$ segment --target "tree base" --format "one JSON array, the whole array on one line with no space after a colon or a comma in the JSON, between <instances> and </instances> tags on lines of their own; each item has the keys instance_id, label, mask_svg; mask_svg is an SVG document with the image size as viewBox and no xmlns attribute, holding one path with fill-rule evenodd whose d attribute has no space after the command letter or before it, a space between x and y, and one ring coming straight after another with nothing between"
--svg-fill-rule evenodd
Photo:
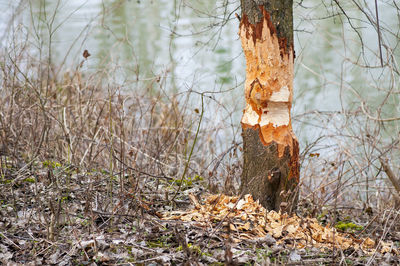
<instances>
[{"instance_id":1,"label":"tree base","mask_svg":"<svg viewBox=\"0 0 400 266\"><path fill-rule=\"evenodd\" d=\"M293 147L286 147L284 153L280 158L278 155L278 145L275 141L265 146L261 141L260 136L260 131L259 127L253 128L244 128L242 133L243 137L244 149L243 155L244 157L243 170L241 178L241 193L244 194L250 193L254 199L259 200L261 205L270 210L283 211L292 212L297 204L298 198L299 166L298 161L299 149L297 140L293 138Z\"/></svg>"}]
</instances>

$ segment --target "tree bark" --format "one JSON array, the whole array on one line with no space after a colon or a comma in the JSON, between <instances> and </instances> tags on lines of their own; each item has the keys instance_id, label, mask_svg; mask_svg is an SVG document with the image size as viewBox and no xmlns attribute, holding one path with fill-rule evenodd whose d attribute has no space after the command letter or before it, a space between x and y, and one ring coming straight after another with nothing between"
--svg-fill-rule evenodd
<instances>
[{"instance_id":1,"label":"tree bark","mask_svg":"<svg viewBox=\"0 0 400 266\"><path fill-rule=\"evenodd\" d=\"M246 60L246 74L245 89L246 105L241 122L243 133L244 157L243 172L241 178L241 193L251 193L254 198L259 200L262 205L268 209L275 210L291 211L297 205L298 193L297 187L299 180L299 147L298 142L292 130L290 114L293 95L294 60L293 37L293 17L292 12L293 0L241 0L242 14L239 33Z\"/></svg>"}]
</instances>

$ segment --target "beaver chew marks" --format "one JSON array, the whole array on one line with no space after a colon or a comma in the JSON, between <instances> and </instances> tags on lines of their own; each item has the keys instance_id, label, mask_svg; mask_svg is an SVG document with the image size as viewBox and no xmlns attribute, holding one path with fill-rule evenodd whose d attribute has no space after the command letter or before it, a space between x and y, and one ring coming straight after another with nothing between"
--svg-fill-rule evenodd
<instances>
[{"instance_id":1,"label":"beaver chew marks","mask_svg":"<svg viewBox=\"0 0 400 266\"><path fill-rule=\"evenodd\" d=\"M246 106L241 122L243 128L260 128L260 137L263 144L268 145L274 142L278 145L279 158L283 156L286 147L288 147L291 155L293 154L293 148L296 138L292 130L290 114L293 90L293 48L291 45L287 46L286 40L277 36L276 31L270 20L269 14L262 7L263 15L263 19L254 25L249 22L245 14L241 20L239 33L246 60L246 77L245 86Z\"/></svg>"}]
</instances>

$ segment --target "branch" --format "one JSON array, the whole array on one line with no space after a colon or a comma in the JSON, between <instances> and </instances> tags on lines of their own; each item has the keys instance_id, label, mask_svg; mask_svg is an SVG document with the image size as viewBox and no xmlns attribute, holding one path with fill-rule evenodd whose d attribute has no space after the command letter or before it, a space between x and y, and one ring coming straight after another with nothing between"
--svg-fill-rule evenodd
<instances>
[{"instance_id":1,"label":"branch","mask_svg":"<svg viewBox=\"0 0 400 266\"><path fill-rule=\"evenodd\" d=\"M388 164L383 160L385 159L380 158L379 159L384 171L395 188L398 193L400 194L400 184L398 179L393 172Z\"/></svg>"},{"instance_id":2,"label":"branch","mask_svg":"<svg viewBox=\"0 0 400 266\"><path fill-rule=\"evenodd\" d=\"M203 92L201 95L201 112L199 121L196 133L192 145L189 155L188 159L185 166L184 171L181 177L180 181L179 186L171 201L175 201L174 200L178 194L181 189L183 181L183 180L185 177L194 149L196 143L198 138L199 130L200 132L201 123L203 118L204 112L204 102L203 98L204 94Z\"/></svg>"},{"instance_id":3,"label":"branch","mask_svg":"<svg viewBox=\"0 0 400 266\"><path fill-rule=\"evenodd\" d=\"M379 21L378 12L378 7L377 0L375 0L375 8L376 14L377 26L377 30L379 46L380 60L382 68L383 66L382 49L381 46L381 37Z\"/></svg>"}]
</instances>

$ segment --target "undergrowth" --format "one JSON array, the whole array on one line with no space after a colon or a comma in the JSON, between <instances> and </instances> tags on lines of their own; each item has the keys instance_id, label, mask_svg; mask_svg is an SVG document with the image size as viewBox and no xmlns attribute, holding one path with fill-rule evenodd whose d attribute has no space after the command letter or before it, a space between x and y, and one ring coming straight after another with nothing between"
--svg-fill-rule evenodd
<instances>
[{"instance_id":1,"label":"undergrowth","mask_svg":"<svg viewBox=\"0 0 400 266\"><path fill-rule=\"evenodd\" d=\"M342 253L327 254L317 250L295 251L262 243L246 243L233 248L223 239L216 239L212 232L196 230L182 223L162 222L161 212L187 208L189 204L188 194L218 193L239 194L242 149L240 141L228 141L240 134L240 121L233 122L231 110L222 116L227 123L215 122L215 112L225 108L218 100L227 94L195 91L195 86L187 86L178 93L167 81L171 74L169 69L142 80L140 76L134 77L135 82L121 82L116 66L111 63L102 70L89 70L85 67L92 58L86 54L75 59L76 63L70 66L58 65L54 62L52 53L54 26L51 20L41 20L41 28L49 30L44 37L23 27L10 29L0 55L0 253L5 261L42 264L115 263L181 263L190 259L217 266L228 259L243 259L244 263L286 263L299 255L313 263L336 263L342 258L347 264L366 263L373 259ZM356 235L364 234L376 239L389 238L399 245L398 198L379 163L379 158L390 157L395 167L398 150L398 137L380 138L381 122L369 120L362 111L356 109L343 112L322 113L316 112L294 115L294 124L300 136L302 125L316 123L315 128L329 128L330 132L320 131L314 142L302 144L301 195L298 211L299 215L315 217L322 223ZM394 258L376 257L391 263L399 262ZM212 103L220 108L211 109Z\"/></svg>"}]
</instances>

